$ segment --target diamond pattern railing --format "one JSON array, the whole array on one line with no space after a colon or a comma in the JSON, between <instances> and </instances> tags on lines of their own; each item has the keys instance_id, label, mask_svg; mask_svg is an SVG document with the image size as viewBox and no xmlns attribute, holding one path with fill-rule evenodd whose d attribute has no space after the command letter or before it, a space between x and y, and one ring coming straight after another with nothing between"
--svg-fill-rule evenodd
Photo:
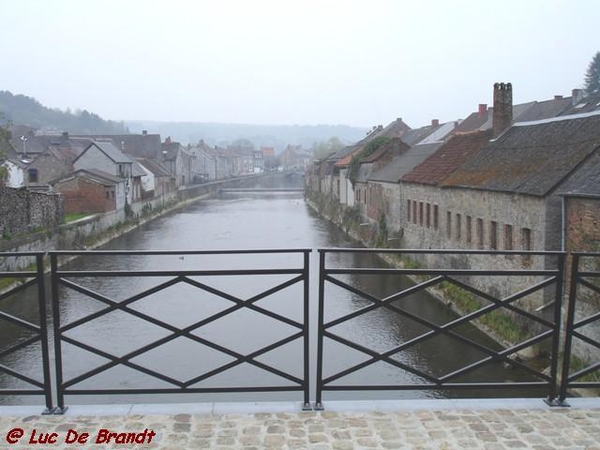
<instances>
[{"instance_id":1,"label":"diamond pattern railing","mask_svg":"<svg viewBox=\"0 0 600 450\"><path fill-rule=\"evenodd\" d=\"M54 319L54 334L57 371L57 397L59 410L65 411L64 395L166 394L192 393L302 391L304 407L309 407L308 374L308 296L309 250L294 250L214 251L166 252L51 252L52 292ZM296 253L304 256L301 267L256 269L150 270L122 271L110 270L62 270L58 268L58 257L84 256L89 254L112 256L125 255L148 256L157 255L200 256L256 254L285 255ZM248 310L291 327L295 332L248 353L243 353L198 335L202 328L238 311ZM118 356L75 338L68 333L116 311L121 312L151 324L168 334ZM135 308L139 301L182 282L201 291L225 300L231 305L226 308L183 327L174 325ZM186 364L198 368L191 378L181 380L138 363L133 360L166 344L171 344L179 338L183 338L225 355L232 360L215 368L208 369L202 361L190 361ZM168 279L140 292L118 301L73 281L77 279L105 277L132 277L167 278ZM245 363L270 373L288 383L284 385L193 387L200 383ZM286 276L290 278L246 299L232 294L191 277L254 277L269 275ZM123 366L165 383L168 387L140 388L112 388L78 387L81 383L118 366ZM294 320L257 305L257 302L298 283L303 287L303 316L301 320ZM65 324L61 322L59 287L70 289L101 303L103 308ZM270 364L259 361L259 357L296 340L302 340L302 350L296 359L302 361L302 376L297 376ZM70 364L64 357L64 343L98 356L107 361L92 369L66 379L63 369ZM248 322L247 327L255 333L262 331L254 325Z\"/></svg>"},{"instance_id":2,"label":"diamond pattern railing","mask_svg":"<svg viewBox=\"0 0 600 450\"><path fill-rule=\"evenodd\" d=\"M569 389L600 389L600 253L572 253L572 258L569 282L569 294L565 335L565 352L564 352L559 401L564 404ZM586 354L587 358L578 358L574 356L574 349L576 345L582 346L580 354Z\"/></svg>"},{"instance_id":3,"label":"diamond pattern railing","mask_svg":"<svg viewBox=\"0 0 600 450\"><path fill-rule=\"evenodd\" d=\"M319 315L316 408L322 408L323 391L416 390L479 389L484 388L545 388L550 402L556 398L561 304L564 258L563 253L533 252L520 253L514 252L450 251L355 249L320 249ZM556 259L553 269L528 269L510 270L492 269L480 270L447 268L423 269L399 269L331 267L327 265L327 255L380 253L411 255L447 255L494 256L526 257L528 261L533 256ZM416 323L427 330L383 352L371 348L335 332L332 328L382 308ZM394 357L437 336L443 336L454 340L485 355L480 359L443 375L436 375ZM403 301L415 293L440 286L442 283L451 284L472 295L484 300L487 304L478 305L474 310L445 323L439 324L403 306ZM456 329L496 311L507 311L542 330L520 341L499 350L478 342L461 333ZM421 277L417 284L380 298L339 278L347 275L360 276L397 275ZM354 373L380 362L384 362L417 378L420 382L399 382L391 384L358 383L332 384ZM501 277L539 277L543 279L502 298L486 292L462 281L456 277ZM519 369L533 377L534 381L494 382L477 380L465 382L456 381L484 366L498 362ZM326 285L340 288L369 302L369 305L332 320L326 321L327 304ZM363 355L367 359L324 377L324 344L326 339L351 349ZM547 340L551 341L550 374L518 361L514 356L517 352ZM515 305L517 301L549 288L553 289L551 305L554 309L551 321Z\"/></svg>"},{"instance_id":4,"label":"diamond pattern railing","mask_svg":"<svg viewBox=\"0 0 600 450\"><path fill-rule=\"evenodd\" d=\"M40 354L39 360L41 364L35 375L23 373L23 371L5 364L0 364L0 373L8 379L5 383L10 384L18 379L26 386L0 388L0 395L25 395L29 396L40 395L44 396L46 408L43 414L50 414L53 410L48 337L46 303L44 277L43 252L27 252L11 253L0 253L0 257L5 261L10 258L17 258L33 260L30 270L8 271L0 272L0 280L6 280L7 289L0 294L0 321L3 331L8 324L17 329L12 331L12 336L19 333L20 339L7 339L0 348L0 358L4 360L12 355L17 355L21 350L32 349ZM26 310L25 315L10 311L11 307L5 310L4 306L12 302L13 308L19 310L23 299L17 295L29 289L36 289L37 298L32 309L29 305L23 306Z\"/></svg>"}]
</instances>

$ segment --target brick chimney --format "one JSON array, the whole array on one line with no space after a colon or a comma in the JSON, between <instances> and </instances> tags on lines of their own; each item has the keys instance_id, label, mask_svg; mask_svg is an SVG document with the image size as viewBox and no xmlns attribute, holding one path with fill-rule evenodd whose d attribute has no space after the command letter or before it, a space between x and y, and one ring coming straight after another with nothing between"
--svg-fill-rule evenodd
<instances>
[{"instance_id":1,"label":"brick chimney","mask_svg":"<svg viewBox=\"0 0 600 450\"><path fill-rule=\"evenodd\" d=\"M147 130L142 130L142 135L146 136L147 134Z\"/></svg>"},{"instance_id":2,"label":"brick chimney","mask_svg":"<svg viewBox=\"0 0 600 450\"><path fill-rule=\"evenodd\" d=\"M67 138L69 137L69 133L65 131L62 132L62 136L63 138Z\"/></svg>"},{"instance_id":3,"label":"brick chimney","mask_svg":"<svg viewBox=\"0 0 600 450\"><path fill-rule=\"evenodd\" d=\"M576 106L583 98L584 97L584 93L582 89L573 89L572 92L572 106Z\"/></svg>"},{"instance_id":4,"label":"brick chimney","mask_svg":"<svg viewBox=\"0 0 600 450\"><path fill-rule=\"evenodd\" d=\"M439 126L439 119L432 119L431 121L431 125L432 127L436 127Z\"/></svg>"},{"instance_id":5,"label":"brick chimney","mask_svg":"<svg viewBox=\"0 0 600 450\"><path fill-rule=\"evenodd\" d=\"M555 95L554 98L554 100L558 100L563 99L563 96L561 95Z\"/></svg>"},{"instance_id":6,"label":"brick chimney","mask_svg":"<svg viewBox=\"0 0 600 450\"><path fill-rule=\"evenodd\" d=\"M512 124L512 87L511 83L495 83L494 86L492 128L493 126L493 137L496 138L506 130Z\"/></svg>"},{"instance_id":7,"label":"brick chimney","mask_svg":"<svg viewBox=\"0 0 600 450\"><path fill-rule=\"evenodd\" d=\"M486 115L487 111L487 104L479 104L478 111L479 118L480 117L482 117Z\"/></svg>"}]
</instances>

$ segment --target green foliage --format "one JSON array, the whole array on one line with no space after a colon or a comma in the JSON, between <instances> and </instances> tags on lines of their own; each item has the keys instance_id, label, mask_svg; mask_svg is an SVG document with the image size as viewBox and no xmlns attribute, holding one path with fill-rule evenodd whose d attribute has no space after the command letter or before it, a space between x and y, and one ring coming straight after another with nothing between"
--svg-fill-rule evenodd
<instances>
[{"instance_id":1,"label":"green foliage","mask_svg":"<svg viewBox=\"0 0 600 450\"><path fill-rule=\"evenodd\" d=\"M353 187L357 179L361 161L371 155L375 152L381 147L388 143L392 139L385 136L380 136L373 139L367 143L359 153L353 156L350 162L348 169L348 173L347 177L351 182Z\"/></svg>"},{"instance_id":2,"label":"green foliage","mask_svg":"<svg viewBox=\"0 0 600 450\"><path fill-rule=\"evenodd\" d=\"M327 158L338 151L345 147L341 140L337 137L332 137L326 141L322 141L316 142L313 146L313 155L314 159L319 160L323 160Z\"/></svg>"},{"instance_id":3,"label":"green foliage","mask_svg":"<svg viewBox=\"0 0 600 450\"><path fill-rule=\"evenodd\" d=\"M570 365L570 374L572 374L592 366L593 362L586 360L575 355L571 354ZM600 371L597 370L575 380L578 382L600 382Z\"/></svg>"},{"instance_id":4,"label":"green foliage","mask_svg":"<svg viewBox=\"0 0 600 450\"><path fill-rule=\"evenodd\" d=\"M595 54L592 60L589 64L585 77L585 83L584 90L589 94L600 94L600 51Z\"/></svg>"},{"instance_id":5,"label":"green foliage","mask_svg":"<svg viewBox=\"0 0 600 450\"><path fill-rule=\"evenodd\" d=\"M69 223L80 219L92 215L89 213L70 213L64 215L64 223Z\"/></svg>"},{"instance_id":6,"label":"green foliage","mask_svg":"<svg viewBox=\"0 0 600 450\"><path fill-rule=\"evenodd\" d=\"M99 116L86 110L72 113L68 110L64 112L57 109L48 108L39 103L36 99L22 95L14 95L8 91L0 91L0 109L4 117L2 122L9 122L27 124L35 128L52 128L80 134L122 134L130 132L122 122L108 121L104 120Z\"/></svg>"}]
</instances>

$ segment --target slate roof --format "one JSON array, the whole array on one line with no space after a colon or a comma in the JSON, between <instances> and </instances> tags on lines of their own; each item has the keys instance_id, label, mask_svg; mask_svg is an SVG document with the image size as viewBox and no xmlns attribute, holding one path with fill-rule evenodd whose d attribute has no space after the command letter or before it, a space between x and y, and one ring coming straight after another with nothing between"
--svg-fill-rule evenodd
<instances>
[{"instance_id":1,"label":"slate roof","mask_svg":"<svg viewBox=\"0 0 600 450\"><path fill-rule=\"evenodd\" d=\"M557 98L550 100L540 102L536 101L533 105L517 117L515 121L519 122L534 121L555 117L559 115L571 105L571 97L565 98Z\"/></svg>"},{"instance_id":2,"label":"slate roof","mask_svg":"<svg viewBox=\"0 0 600 450\"><path fill-rule=\"evenodd\" d=\"M90 147L95 146L98 148L115 163L133 163L132 159L126 155L117 148L112 141L108 140L104 141L94 141L87 147L85 151L87 151Z\"/></svg>"},{"instance_id":3,"label":"slate roof","mask_svg":"<svg viewBox=\"0 0 600 450\"><path fill-rule=\"evenodd\" d=\"M111 139L117 149L122 149L124 153L138 157L142 157L159 159L161 154L161 139L160 134L123 134L119 135L74 135L78 137L93 139Z\"/></svg>"},{"instance_id":4,"label":"slate roof","mask_svg":"<svg viewBox=\"0 0 600 450\"><path fill-rule=\"evenodd\" d=\"M583 98L578 102L574 105L571 104L567 109L563 111L561 115L567 115L578 114L596 111L600 111L600 94L589 96Z\"/></svg>"},{"instance_id":5,"label":"slate roof","mask_svg":"<svg viewBox=\"0 0 600 450\"><path fill-rule=\"evenodd\" d=\"M406 174L432 154L444 143L442 142L437 142L430 144L422 144L416 145L407 149L403 149L400 154L394 158L385 166L380 169L373 172L370 179L376 181L380 181L396 183Z\"/></svg>"},{"instance_id":6,"label":"slate roof","mask_svg":"<svg viewBox=\"0 0 600 450\"><path fill-rule=\"evenodd\" d=\"M146 158L136 158L136 161L144 167L149 171L156 177L171 177L173 176L168 170L158 163L150 159Z\"/></svg>"},{"instance_id":7,"label":"slate roof","mask_svg":"<svg viewBox=\"0 0 600 450\"><path fill-rule=\"evenodd\" d=\"M487 122L490 115L490 110L486 108L485 112L481 114L478 112L473 112L456 127L454 131L456 133L468 132L477 130L482 129L482 126Z\"/></svg>"},{"instance_id":8,"label":"slate roof","mask_svg":"<svg viewBox=\"0 0 600 450\"><path fill-rule=\"evenodd\" d=\"M492 141L446 179L441 185L543 196L547 195L570 175L580 163L600 146L600 112L583 114L515 124L497 139Z\"/></svg>"},{"instance_id":9,"label":"slate roof","mask_svg":"<svg viewBox=\"0 0 600 450\"><path fill-rule=\"evenodd\" d=\"M448 141L437 149L437 151L430 156L408 173L401 178L401 182L410 182L431 185L436 185L441 182L465 162L469 158L481 149L492 138L492 130L476 131L468 133L460 133L456 134Z\"/></svg>"},{"instance_id":10,"label":"slate roof","mask_svg":"<svg viewBox=\"0 0 600 450\"><path fill-rule=\"evenodd\" d=\"M435 130L437 128L429 125L419 128L410 130L405 133L401 136L402 141L411 146L415 145Z\"/></svg>"},{"instance_id":11,"label":"slate roof","mask_svg":"<svg viewBox=\"0 0 600 450\"><path fill-rule=\"evenodd\" d=\"M125 179L108 173L97 169L80 169L67 175L51 181L47 184L54 185L57 183L79 177L88 179L105 186L113 186L120 183L125 182Z\"/></svg>"},{"instance_id":12,"label":"slate roof","mask_svg":"<svg viewBox=\"0 0 600 450\"><path fill-rule=\"evenodd\" d=\"M562 184L560 188L557 192L560 195L600 196L600 151L596 150L585 162L566 182Z\"/></svg>"}]
</instances>

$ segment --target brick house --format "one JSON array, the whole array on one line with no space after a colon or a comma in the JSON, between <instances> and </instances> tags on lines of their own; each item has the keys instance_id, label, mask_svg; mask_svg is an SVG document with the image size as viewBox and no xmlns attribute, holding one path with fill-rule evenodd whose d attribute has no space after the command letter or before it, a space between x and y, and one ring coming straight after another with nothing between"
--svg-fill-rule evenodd
<instances>
[{"instance_id":1,"label":"brick house","mask_svg":"<svg viewBox=\"0 0 600 450\"><path fill-rule=\"evenodd\" d=\"M64 207L65 213L102 213L121 209L125 207L126 190L126 179L95 169L80 169L71 174L56 180L51 183L55 190L61 193L64 198Z\"/></svg>"},{"instance_id":2,"label":"brick house","mask_svg":"<svg viewBox=\"0 0 600 450\"><path fill-rule=\"evenodd\" d=\"M134 175L133 166L134 161L131 158L120 151L109 139L105 141L94 141L77 157L73 163L73 167L75 171L83 169L88 171L93 170L98 170L111 176L123 179L125 183L125 188L126 202L130 204L134 201L134 176L142 176L138 173ZM141 198L141 187L139 194ZM142 185L140 180L139 185Z\"/></svg>"}]
</instances>

